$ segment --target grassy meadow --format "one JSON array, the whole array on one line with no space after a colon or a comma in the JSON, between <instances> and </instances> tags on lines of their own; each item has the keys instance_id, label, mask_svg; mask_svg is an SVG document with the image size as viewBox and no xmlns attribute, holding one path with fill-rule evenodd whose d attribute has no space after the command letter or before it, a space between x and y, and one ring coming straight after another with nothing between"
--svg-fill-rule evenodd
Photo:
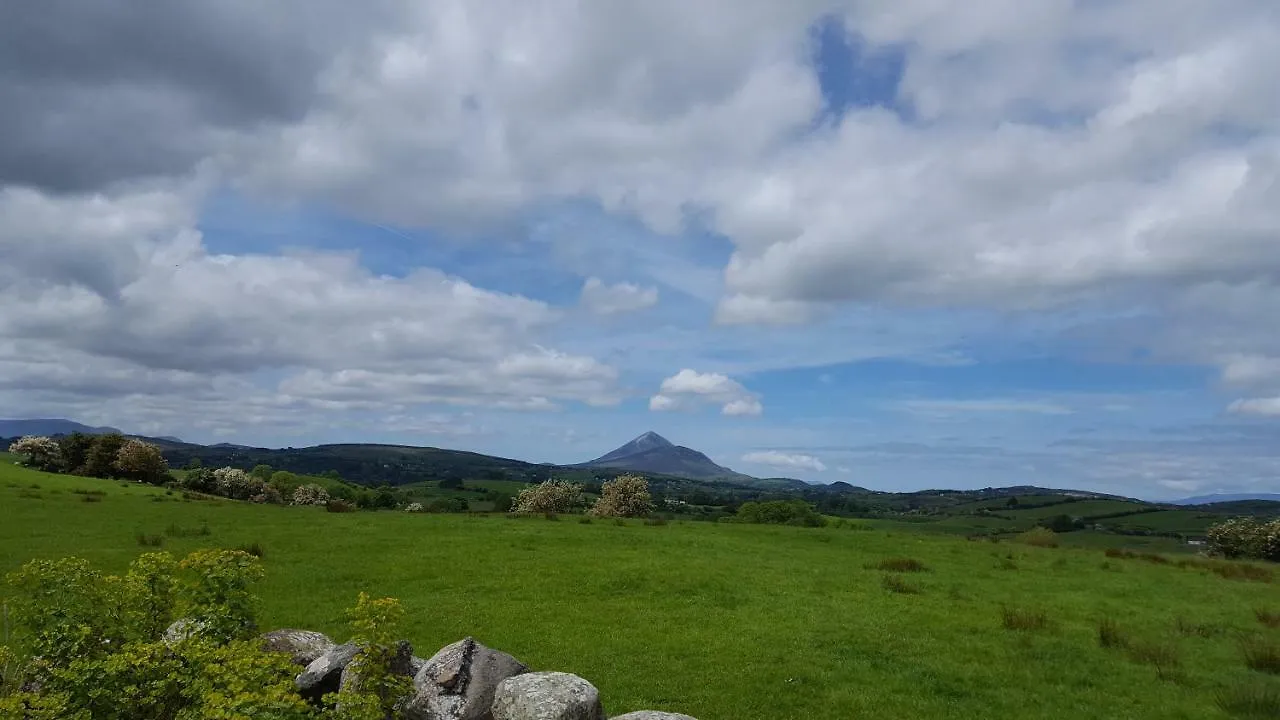
<instances>
[{"instance_id":1,"label":"grassy meadow","mask_svg":"<svg viewBox=\"0 0 1280 720\"><path fill-rule=\"evenodd\" d=\"M578 673L600 687L609 715L645 708L679 711L707 720L738 718L953 718L958 719L1111 718L1205 719L1268 716L1280 703L1280 676L1246 667L1244 649L1264 655L1261 667L1280 673L1280 629L1259 622L1258 610L1280 613L1280 584L1221 576L1205 565L1106 556L1099 547L1042 548L913 531L909 523L852 522L820 529L683 522L664 524L472 515L424 515L395 512L327 513L322 509L267 506L216 500L184 500L181 493L139 485L34 472L3 461L0 465L0 573L32 559L79 555L116 571L153 544L179 555L200 547L260 545L268 577L259 587L263 626L315 628L345 640L342 613L360 590L401 598L408 614L406 633L422 657L468 634L535 667ZM1275 651L1275 666L1266 665L1266 648Z\"/></svg>"}]
</instances>

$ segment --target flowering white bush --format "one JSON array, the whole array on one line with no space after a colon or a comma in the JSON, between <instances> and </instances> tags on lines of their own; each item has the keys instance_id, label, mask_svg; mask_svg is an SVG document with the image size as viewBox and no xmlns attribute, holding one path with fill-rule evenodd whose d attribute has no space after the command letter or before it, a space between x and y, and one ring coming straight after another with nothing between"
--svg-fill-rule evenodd
<instances>
[{"instance_id":1,"label":"flowering white bush","mask_svg":"<svg viewBox=\"0 0 1280 720\"><path fill-rule=\"evenodd\" d=\"M636 475L624 475L603 483L601 497L591 509L590 514L600 517L646 517L653 511L653 503L646 478Z\"/></svg>"},{"instance_id":2,"label":"flowering white bush","mask_svg":"<svg viewBox=\"0 0 1280 720\"><path fill-rule=\"evenodd\" d=\"M261 493L262 481L251 477L241 469L225 467L213 471L215 493L233 499L247 499L256 494Z\"/></svg>"},{"instance_id":3,"label":"flowering white bush","mask_svg":"<svg viewBox=\"0 0 1280 720\"><path fill-rule=\"evenodd\" d=\"M411 513L419 513L424 512L424 506L418 502L410 503L404 507L404 511Z\"/></svg>"},{"instance_id":4,"label":"flowering white bush","mask_svg":"<svg viewBox=\"0 0 1280 720\"><path fill-rule=\"evenodd\" d=\"M329 494L323 487L313 484L298 486L292 495L291 504L296 505L327 505L330 500Z\"/></svg>"},{"instance_id":5,"label":"flowering white bush","mask_svg":"<svg viewBox=\"0 0 1280 720\"><path fill-rule=\"evenodd\" d=\"M24 456L24 464L46 471L56 471L60 464L62 456L61 447L56 441L48 437L40 436L25 436L11 444L8 452Z\"/></svg>"},{"instance_id":6,"label":"flowering white bush","mask_svg":"<svg viewBox=\"0 0 1280 720\"><path fill-rule=\"evenodd\" d=\"M538 485L522 490L517 497L513 506L513 511L519 513L557 513L571 511L579 502L582 486L561 480L548 480Z\"/></svg>"},{"instance_id":7,"label":"flowering white bush","mask_svg":"<svg viewBox=\"0 0 1280 720\"><path fill-rule=\"evenodd\" d=\"M161 484L167 479L168 463L163 457L160 450L156 445L135 439L130 439L122 445L116 456L115 468L123 477L152 484Z\"/></svg>"},{"instance_id":8,"label":"flowering white bush","mask_svg":"<svg viewBox=\"0 0 1280 720\"><path fill-rule=\"evenodd\" d=\"M1230 558L1256 558L1280 562L1280 520L1274 520L1266 523L1250 518L1238 518L1210 527L1206 533L1210 552Z\"/></svg>"}]
</instances>

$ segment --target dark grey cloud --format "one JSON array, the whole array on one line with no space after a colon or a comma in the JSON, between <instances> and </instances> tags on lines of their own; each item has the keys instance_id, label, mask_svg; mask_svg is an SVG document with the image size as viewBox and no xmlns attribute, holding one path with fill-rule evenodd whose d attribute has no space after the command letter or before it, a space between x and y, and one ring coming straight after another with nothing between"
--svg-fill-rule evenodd
<instances>
[{"instance_id":1,"label":"dark grey cloud","mask_svg":"<svg viewBox=\"0 0 1280 720\"><path fill-rule=\"evenodd\" d=\"M319 73L352 38L368 37L369 28L388 19L383 3L288 0L278 2L174 0L158 3L141 3L124 0L44 0L0 4L0 131L0 184L26 185L59 192L93 190L117 180L184 173L197 161L215 152L219 138L228 133L301 118L311 104Z\"/></svg>"}]
</instances>

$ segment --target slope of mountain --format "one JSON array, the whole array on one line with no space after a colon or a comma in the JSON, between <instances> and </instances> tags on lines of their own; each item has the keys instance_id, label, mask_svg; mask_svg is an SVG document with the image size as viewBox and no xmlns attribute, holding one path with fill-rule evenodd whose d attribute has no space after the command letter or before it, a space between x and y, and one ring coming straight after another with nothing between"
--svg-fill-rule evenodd
<instances>
[{"instance_id":1,"label":"slope of mountain","mask_svg":"<svg viewBox=\"0 0 1280 720\"><path fill-rule=\"evenodd\" d=\"M77 432L88 434L106 434L122 432L117 429L109 427L93 427L69 420L63 419L10 419L0 421L0 437L18 437L30 435L45 436L65 435Z\"/></svg>"},{"instance_id":2,"label":"slope of mountain","mask_svg":"<svg viewBox=\"0 0 1280 720\"><path fill-rule=\"evenodd\" d=\"M582 464L583 467L622 469L635 472L652 473L695 479L723 478L737 480L751 480L752 478L717 464L701 452L682 446L675 445L656 433L649 431L620 447L594 460Z\"/></svg>"},{"instance_id":3,"label":"slope of mountain","mask_svg":"<svg viewBox=\"0 0 1280 720\"><path fill-rule=\"evenodd\" d=\"M1254 494L1214 494L1187 498L1172 503L1178 505L1202 505L1248 501L1280 501L1280 493L1256 493Z\"/></svg>"}]
</instances>

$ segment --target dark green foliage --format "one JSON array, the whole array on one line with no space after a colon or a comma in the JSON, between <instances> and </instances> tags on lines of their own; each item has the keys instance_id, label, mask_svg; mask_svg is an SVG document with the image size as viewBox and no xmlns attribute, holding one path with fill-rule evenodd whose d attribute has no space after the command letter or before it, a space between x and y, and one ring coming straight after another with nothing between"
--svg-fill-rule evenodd
<instances>
[{"instance_id":1,"label":"dark green foliage","mask_svg":"<svg viewBox=\"0 0 1280 720\"><path fill-rule=\"evenodd\" d=\"M80 433L75 433L58 438L58 443L61 450L62 472L81 475L91 475L88 468L89 464L89 455L94 443L94 437Z\"/></svg>"},{"instance_id":2,"label":"dark green foliage","mask_svg":"<svg viewBox=\"0 0 1280 720\"><path fill-rule=\"evenodd\" d=\"M347 501L339 499L331 499L325 505L326 511L332 513L342 513L355 512L358 507Z\"/></svg>"},{"instance_id":3,"label":"dark green foliage","mask_svg":"<svg viewBox=\"0 0 1280 720\"><path fill-rule=\"evenodd\" d=\"M446 478L439 481L438 486L441 489L450 489L455 490L463 488L463 481L458 478Z\"/></svg>"},{"instance_id":4,"label":"dark green foliage","mask_svg":"<svg viewBox=\"0 0 1280 720\"><path fill-rule=\"evenodd\" d=\"M138 533L136 537L137 542L140 546L157 548L163 546L164 537L159 534L152 534Z\"/></svg>"},{"instance_id":5,"label":"dark green foliage","mask_svg":"<svg viewBox=\"0 0 1280 720\"><path fill-rule=\"evenodd\" d=\"M452 513L467 512L469 508L467 500L459 497L450 497L448 498L438 498L429 502L424 506L427 512L440 513Z\"/></svg>"},{"instance_id":6,"label":"dark green foliage","mask_svg":"<svg viewBox=\"0 0 1280 720\"><path fill-rule=\"evenodd\" d=\"M256 541L240 545L235 549L260 559L265 557L266 553L264 548L260 542Z\"/></svg>"},{"instance_id":7,"label":"dark green foliage","mask_svg":"<svg viewBox=\"0 0 1280 720\"><path fill-rule=\"evenodd\" d=\"M117 434L98 435L93 438L84 463L79 473L87 476L103 478L113 478L117 476L116 462L120 449L124 446L126 439L123 435Z\"/></svg>"},{"instance_id":8,"label":"dark green foliage","mask_svg":"<svg viewBox=\"0 0 1280 720\"><path fill-rule=\"evenodd\" d=\"M776 500L759 502L746 502L739 507L735 517L740 522L763 524L778 524L811 527L819 527L825 524L825 519L815 511L814 506L801 500Z\"/></svg>"},{"instance_id":9,"label":"dark green foliage","mask_svg":"<svg viewBox=\"0 0 1280 720\"><path fill-rule=\"evenodd\" d=\"M1259 623L1269 628L1280 628L1280 611L1262 608L1255 609L1255 616Z\"/></svg>"}]
</instances>

